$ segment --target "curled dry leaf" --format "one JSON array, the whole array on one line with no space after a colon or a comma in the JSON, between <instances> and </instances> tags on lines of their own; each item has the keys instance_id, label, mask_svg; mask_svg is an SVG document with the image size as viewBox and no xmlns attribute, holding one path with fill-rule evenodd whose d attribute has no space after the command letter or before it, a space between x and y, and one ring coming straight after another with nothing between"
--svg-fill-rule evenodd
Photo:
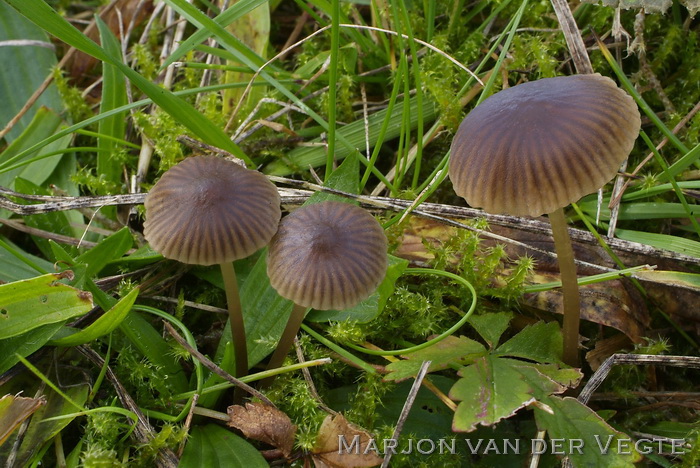
<instances>
[{"instance_id":1,"label":"curled dry leaf","mask_svg":"<svg viewBox=\"0 0 700 468\"><path fill-rule=\"evenodd\" d=\"M320 428L315 447L312 451L312 458L316 468L335 468L370 467L382 464L382 459L378 454L378 450L373 438L370 434L351 424L340 414L334 417L330 415L326 417Z\"/></svg>"},{"instance_id":2,"label":"curled dry leaf","mask_svg":"<svg viewBox=\"0 0 700 468\"><path fill-rule=\"evenodd\" d=\"M238 405L229 406L227 410L230 420L227 425L240 430L246 437L263 442L279 449L285 457L290 457L295 437L296 427L285 413L274 407L260 403L246 403L245 407Z\"/></svg>"},{"instance_id":3,"label":"curled dry leaf","mask_svg":"<svg viewBox=\"0 0 700 468\"><path fill-rule=\"evenodd\" d=\"M32 415L37 409L46 403L45 398L32 398L9 395L5 395L0 400L0 445L2 445L5 441L19 425Z\"/></svg>"}]
</instances>

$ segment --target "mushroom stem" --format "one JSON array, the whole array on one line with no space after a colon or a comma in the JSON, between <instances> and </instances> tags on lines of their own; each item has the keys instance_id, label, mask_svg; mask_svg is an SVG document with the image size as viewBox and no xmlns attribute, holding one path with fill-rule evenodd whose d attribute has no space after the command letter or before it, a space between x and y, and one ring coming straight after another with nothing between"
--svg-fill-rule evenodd
<instances>
[{"instance_id":1,"label":"mushroom stem","mask_svg":"<svg viewBox=\"0 0 700 468\"><path fill-rule=\"evenodd\" d=\"M235 356L236 365L235 376L240 377L247 375L248 369L247 349L244 323L239 294L235 271L232 262L225 262L220 264L221 271L227 300L231 333Z\"/></svg>"},{"instance_id":2,"label":"mushroom stem","mask_svg":"<svg viewBox=\"0 0 700 468\"><path fill-rule=\"evenodd\" d=\"M573 250L563 209L559 208L548 215L552 229L555 249L557 255L562 285L563 297L563 361L573 367L579 367L578 339L579 335L580 307L580 298L577 280L577 274Z\"/></svg>"},{"instance_id":3,"label":"mushroom stem","mask_svg":"<svg viewBox=\"0 0 700 468\"><path fill-rule=\"evenodd\" d=\"M269 370L277 368L281 366L289 350L292 346L296 335L299 330L308 309L307 307L301 306L295 303L276 349L269 361L267 368ZM271 383L268 381L264 381L263 385Z\"/></svg>"}]
</instances>

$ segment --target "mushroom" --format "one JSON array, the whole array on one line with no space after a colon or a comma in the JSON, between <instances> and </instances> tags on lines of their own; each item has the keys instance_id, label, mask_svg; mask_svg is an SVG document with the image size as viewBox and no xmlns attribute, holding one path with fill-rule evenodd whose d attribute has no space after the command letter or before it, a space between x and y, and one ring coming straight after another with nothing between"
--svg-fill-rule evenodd
<instances>
[{"instance_id":1,"label":"mushroom","mask_svg":"<svg viewBox=\"0 0 700 468\"><path fill-rule=\"evenodd\" d=\"M354 306L371 295L385 276L387 265L387 240L383 230L375 218L364 209L348 203L332 201L326 201L304 206L292 212L280 222L279 229L270 243L267 260L267 270L271 285L281 296L294 302L294 306L279 343L268 365L269 369L279 367L291 346L308 308L324 310L333 309L346 309Z\"/></svg>"},{"instance_id":2,"label":"mushroom","mask_svg":"<svg viewBox=\"0 0 700 468\"><path fill-rule=\"evenodd\" d=\"M167 258L190 264L205 265L219 264L224 282L236 362L236 375L242 376L247 374L248 366L244 325L235 272L231 261L247 257L267 244L275 233L281 216L280 199L276 187L261 173L241 166L229 160L212 156L189 157L168 170L152 188L145 199L146 219L144 226L144 236L153 248Z\"/></svg>"},{"instance_id":3,"label":"mushroom","mask_svg":"<svg viewBox=\"0 0 700 468\"><path fill-rule=\"evenodd\" d=\"M551 224L563 287L564 311L563 329L564 339L564 362L573 366L578 366L578 335L580 303L574 258L563 208L585 195L594 192L614 177L621 163L630 153L640 129L640 116L635 102L609 78L596 74L588 74L544 79L525 83L502 91L485 100L467 115L461 124L452 142L449 173L455 192L473 206L482 208L489 213L522 216L537 216L547 213Z\"/></svg>"}]
</instances>

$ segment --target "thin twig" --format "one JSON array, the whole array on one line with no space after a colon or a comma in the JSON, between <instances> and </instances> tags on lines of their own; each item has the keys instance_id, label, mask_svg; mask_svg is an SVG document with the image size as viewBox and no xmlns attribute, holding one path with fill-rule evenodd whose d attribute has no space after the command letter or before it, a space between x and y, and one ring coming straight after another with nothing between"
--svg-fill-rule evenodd
<instances>
[{"instance_id":1,"label":"thin twig","mask_svg":"<svg viewBox=\"0 0 700 468\"><path fill-rule=\"evenodd\" d=\"M392 440L397 440L402 430L409 413L414 403L424 378L432 361L424 361L409 392L393 433L391 439ZM394 450L390 450L386 452L381 468L386 468L388 466Z\"/></svg>"},{"instance_id":2,"label":"thin twig","mask_svg":"<svg viewBox=\"0 0 700 468\"><path fill-rule=\"evenodd\" d=\"M190 353L193 357L200 361L206 368L215 373L237 387L249 393L253 396L259 399L264 403L270 406L276 407L267 397L260 392L244 382L232 376L218 366L197 350L189 345L168 322L164 322L164 327L169 334L175 339L177 343Z\"/></svg>"}]
</instances>

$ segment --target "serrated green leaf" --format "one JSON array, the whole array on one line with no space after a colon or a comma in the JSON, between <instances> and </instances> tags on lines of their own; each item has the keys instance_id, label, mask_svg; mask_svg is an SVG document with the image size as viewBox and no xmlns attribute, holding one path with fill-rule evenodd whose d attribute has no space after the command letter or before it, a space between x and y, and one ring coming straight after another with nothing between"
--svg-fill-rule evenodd
<instances>
[{"instance_id":1,"label":"serrated green leaf","mask_svg":"<svg viewBox=\"0 0 700 468\"><path fill-rule=\"evenodd\" d=\"M62 279L67 278L67 274L48 274L30 279L0 285L0 339L16 336L41 326L58 322L63 322L71 318L83 315L93 308L90 294L59 282Z\"/></svg>"},{"instance_id":2,"label":"serrated green leaf","mask_svg":"<svg viewBox=\"0 0 700 468\"><path fill-rule=\"evenodd\" d=\"M497 313L490 313L478 315L473 315L469 318L469 322L479 334L487 343L491 348L495 348L497 346L501 336L507 328L513 316L513 314L509 312L501 312Z\"/></svg>"},{"instance_id":3,"label":"serrated green leaf","mask_svg":"<svg viewBox=\"0 0 700 468\"><path fill-rule=\"evenodd\" d=\"M454 364L461 362L466 358L473 359L476 357L482 357L487 351L483 345L477 342L463 336L458 337L452 336L448 336L443 340L431 346L407 355L406 359L390 363L386 368L390 373L385 376L385 380L396 381L400 381L417 375L424 361L432 361L427 372L433 372L447 368Z\"/></svg>"},{"instance_id":4,"label":"serrated green leaf","mask_svg":"<svg viewBox=\"0 0 700 468\"><path fill-rule=\"evenodd\" d=\"M135 288L126 295L121 300L89 326L82 330L76 331L69 335L61 338L52 340L51 345L58 346L77 346L94 340L111 332L119 326L131 309L139 293L139 289Z\"/></svg>"},{"instance_id":5,"label":"serrated green leaf","mask_svg":"<svg viewBox=\"0 0 700 468\"><path fill-rule=\"evenodd\" d=\"M560 329L558 323L554 322L540 322L527 327L521 331L512 338L497 348L496 354L502 356L518 357L528 359L539 362L556 363L560 362L563 349L563 341Z\"/></svg>"},{"instance_id":6,"label":"serrated green leaf","mask_svg":"<svg viewBox=\"0 0 700 468\"><path fill-rule=\"evenodd\" d=\"M641 458L628 437L612 428L592 410L574 398L568 397L548 397L544 401L553 412L553 414L535 407L535 417L539 430L546 430L550 439L559 439L565 441L582 441L582 450L569 450L569 445L564 445L564 450L570 457L574 467L617 468L632 468ZM618 441L624 444L625 439L627 443L624 450L630 453L623 453L618 450Z\"/></svg>"},{"instance_id":7,"label":"serrated green leaf","mask_svg":"<svg viewBox=\"0 0 700 468\"><path fill-rule=\"evenodd\" d=\"M209 424L205 426L193 426L178 467L183 468L216 467L239 468L265 468L269 466L258 450L245 440L232 432L215 424Z\"/></svg>"},{"instance_id":8,"label":"serrated green leaf","mask_svg":"<svg viewBox=\"0 0 700 468\"><path fill-rule=\"evenodd\" d=\"M487 355L476 360L472 365L463 368L458 372L462 378L456 382L449 393L450 398L460 401L453 420L453 431L468 432L475 430L477 425L491 426L503 419L511 416L522 408L547 395L564 391L565 387L541 373L533 366L521 361Z\"/></svg>"}]
</instances>

